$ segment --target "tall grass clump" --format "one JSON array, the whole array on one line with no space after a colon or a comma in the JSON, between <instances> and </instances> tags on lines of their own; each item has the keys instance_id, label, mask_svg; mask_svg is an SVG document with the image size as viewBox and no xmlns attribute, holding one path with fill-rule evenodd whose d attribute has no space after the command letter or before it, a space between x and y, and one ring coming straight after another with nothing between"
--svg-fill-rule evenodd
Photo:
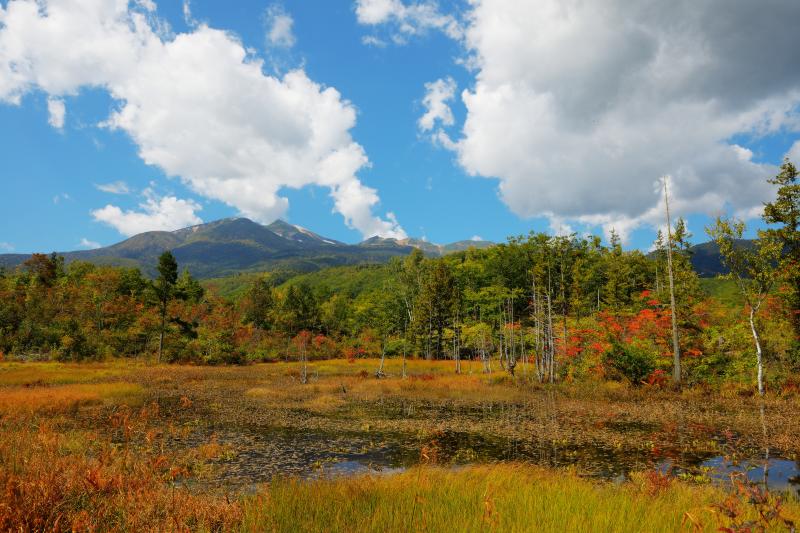
<instances>
[{"instance_id":1,"label":"tall grass clump","mask_svg":"<svg viewBox=\"0 0 800 533\"><path fill-rule=\"evenodd\" d=\"M574 472L547 470L530 466L503 464L450 469L434 467L419 467L400 474L331 479L308 482L292 479L277 480L270 485L263 495L251 498L243 504L243 528L248 531L402 532L409 531L507 531L511 532L620 531L674 532L682 530L715 531L730 524L730 518L714 506L725 498L724 492L718 488L674 482L656 475L638 475L630 482L620 484L598 483L578 477ZM740 520L757 519L756 512L744 506ZM797 514L797 504L788 510Z\"/></svg>"}]
</instances>

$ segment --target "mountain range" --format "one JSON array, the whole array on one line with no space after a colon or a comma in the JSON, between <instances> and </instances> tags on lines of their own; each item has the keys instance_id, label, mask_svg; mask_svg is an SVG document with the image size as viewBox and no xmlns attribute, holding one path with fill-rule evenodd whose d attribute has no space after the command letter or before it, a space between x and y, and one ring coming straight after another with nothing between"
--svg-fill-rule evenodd
<instances>
[{"instance_id":1,"label":"mountain range","mask_svg":"<svg viewBox=\"0 0 800 533\"><path fill-rule=\"evenodd\" d=\"M392 257L408 255L415 247L431 258L474 247L485 248L495 244L489 241L464 240L444 245L435 244L421 239L392 239L373 237L357 244L347 244L317 234L302 227L278 220L268 225L262 225L245 218L229 218L172 231L155 231L142 233L116 244L92 250L59 252L67 262L81 260L108 265L137 267L149 275L154 275L158 256L165 250L172 250L181 268L188 267L197 278L213 278L247 272L286 270L300 272L311 272L325 267L364 263L385 263ZM712 241L692 246L692 265L701 277L712 277L727 271L721 261L717 245ZM29 258L30 254L0 254L0 267L14 268ZM741 245L750 246L752 241L742 240Z\"/></svg>"},{"instance_id":2,"label":"mountain range","mask_svg":"<svg viewBox=\"0 0 800 533\"><path fill-rule=\"evenodd\" d=\"M244 218L230 218L173 231L155 231L142 233L116 244L92 250L59 252L67 262L82 260L100 264L135 267L150 275L154 274L158 256L166 250L172 251L181 267L188 267L197 278L219 277L244 272L284 270L307 272L331 266L361 263L387 262L391 257L407 255L416 247L429 256L437 256L474 247L487 247L494 244L487 241L461 241L445 245L439 245L418 239L389 239L373 237L358 244L351 245L324 237L302 227L279 220L265 226ZM14 268L29 258L30 254L1 254L0 266Z\"/></svg>"}]
</instances>

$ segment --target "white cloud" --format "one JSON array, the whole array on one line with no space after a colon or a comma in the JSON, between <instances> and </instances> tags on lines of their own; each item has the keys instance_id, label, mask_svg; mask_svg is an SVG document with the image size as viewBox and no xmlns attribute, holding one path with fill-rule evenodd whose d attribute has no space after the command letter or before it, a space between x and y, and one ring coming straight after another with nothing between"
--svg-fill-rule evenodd
<instances>
[{"instance_id":1,"label":"white cloud","mask_svg":"<svg viewBox=\"0 0 800 533\"><path fill-rule=\"evenodd\" d=\"M0 242L0 250L7 252L13 252L15 248L13 245L7 242Z\"/></svg>"},{"instance_id":2,"label":"white cloud","mask_svg":"<svg viewBox=\"0 0 800 533\"><path fill-rule=\"evenodd\" d=\"M460 39L463 35L463 30L458 20L451 15L442 14L435 2L427 0L415 3L406 4L400 0L356 0L356 16L359 23L364 25L373 26L387 25L392 41L398 44L404 44L409 37L426 33L431 30L439 30L454 39ZM365 42L365 44L376 44L373 42ZM371 36L375 39L381 40L376 37Z\"/></svg>"},{"instance_id":3,"label":"white cloud","mask_svg":"<svg viewBox=\"0 0 800 533\"><path fill-rule=\"evenodd\" d=\"M482 241L484 240L481 236L477 235L473 235L470 239L472 241Z\"/></svg>"},{"instance_id":4,"label":"white cloud","mask_svg":"<svg viewBox=\"0 0 800 533\"><path fill-rule=\"evenodd\" d=\"M296 40L293 31L294 20L285 10L282 6L275 4L268 8L266 12L267 36L267 41L271 46L287 48L291 48L295 44Z\"/></svg>"},{"instance_id":5,"label":"white cloud","mask_svg":"<svg viewBox=\"0 0 800 533\"><path fill-rule=\"evenodd\" d=\"M114 182L103 184L96 184L95 187L100 191L112 194L121 194L119 195L129 194L131 191L128 185L123 181L119 180Z\"/></svg>"},{"instance_id":6,"label":"white cloud","mask_svg":"<svg viewBox=\"0 0 800 533\"><path fill-rule=\"evenodd\" d=\"M141 211L123 210L116 206L109 204L102 208L92 211L92 215L95 220L109 225L125 236L130 236L149 231L172 231L204 222L194 213L202 209L198 203L192 200L179 199L174 196L159 197L149 188L143 192L144 201L139 204Z\"/></svg>"},{"instance_id":7,"label":"white cloud","mask_svg":"<svg viewBox=\"0 0 800 533\"><path fill-rule=\"evenodd\" d=\"M182 5L182 10L184 21L188 26L193 27L198 24L197 20L194 18L191 9L191 0L183 0Z\"/></svg>"},{"instance_id":8,"label":"white cloud","mask_svg":"<svg viewBox=\"0 0 800 533\"><path fill-rule=\"evenodd\" d=\"M90 240L85 237L83 237L78 245L79 247L89 249L97 249L102 247L102 245L97 242L93 241Z\"/></svg>"},{"instance_id":9,"label":"white cloud","mask_svg":"<svg viewBox=\"0 0 800 533\"><path fill-rule=\"evenodd\" d=\"M48 123L55 128L61 130L64 126L66 110L65 105L62 99L50 97L47 101L48 115Z\"/></svg>"},{"instance_id":10,"label":"white cloud","mask_svg":"<svg viewBox=\"0 0 800 533\"><path fill-rule=\"evenodd\" d=\"M788 152L787 156L796 166L800 164L800 140L797 140L792 146Z\"/></svg>"},{"instance_id":11,"label":"white cloud","mask_svg":"<svg viewBox=\"0 0 800 533\"><path fill-rule=\"evenodd\" d=\"M785 30L787 20L800 20L800 4L794 0L773 0L767 5L723 0L631 3L618 0L589 2L550 0L523 3L516 0L472 0L464 41L472 58L467 62L477 69L474 87L461 93L468 112L461 138L451 142L460 163L468 173L498 179L500 196L513 212L523 217L550 216L558 227L570 221L613 228L623 235L644 224L655 225L663 218L658 183L659 175L672 174L674 185L671 193L675 214L718 212L727 205L736 211L747 212L771 195L765 178L775 172L775 167L753 161L751 152L728 141L737 133L756 136L799 129L797 107L800 102L800 69L796 69L800 33ZM386 20L386 10L370 12L374 20ZM445 147L450 137L442 135Z\"/></svg>"},{"instance_id":12,"label":"white cloud","mask_svg":"<svg viewBox=\"0 0 800 533\"><path fill-rule=\"evenodd\" d=\"M370 46L374 46L380 48L387 47L387 42L375 36L371 35L366 35L368 36L363 36L361 40L363 44Z\"/></svg>"},{"instance_id":13,"label":"white cloud","mask_svg":"<svg viewBox=\"0 0 800 533\"><path fill-rule=\"evenodd\" d=\"M65 193L62 193L55 195L52 200L54 204L58 204L62 201L70 200L71 198L69 194Z\"/></svg>"},{"instance_id":14,"label":"white cloud","mask_svg":"<svg viewBox=\"0 0 800 533\"><path fill-rule=\"evenodd\" d=\"M300 69L278 78L265 74L262 61L252 56L232 34L200 24L187 33L166 36L152 14L130 9L126 0L51 0L45 3L32 0L11 0L0 11L0 100L19 104L22 94L39 89L56 98L88 86L105 88L116 102L115 110L104 124L109 128L126 131L138 146L140 158L171 176L177 176L197 194L222 201L259 222L269 222L285 214L289 201L278 192L285 187L298 188L313 184L327 187L346 223L368 237L375 234L398 235L404 232L395 219L372 214L380 201L375 190L363 185L355 174L369 164L363 149L349 134L356 121L356 109L334 89L314 82ZM192 22L189 2L184 1L185 14Z\"/></svg>"},{"instance_id":15,"label":"white cloud","mask_svg":"<svg viewBox=\"0 0 800 533\"><path fill-rule=\"evenodd\" d=\"M154 12L158 8L153 0L135 0L135 3L140 7L149 12Z\"/></svg>"},{"instance_id":16,"label":"white cloud","mask_svg":"<svg viewBox=\"0 0 800 533\"><path fill-rule=\"evenodd\" d=\"M444 79L440 79L425 84L426 93L423 99L423 105L426 111L418 121L418 126L421 131L426 132L432 130L438 123L443 126L451 126L454 122L454 118L450 107L448 103L454 99L457 86L454 80L450 77Z\"/></svg>"}]
</instances>

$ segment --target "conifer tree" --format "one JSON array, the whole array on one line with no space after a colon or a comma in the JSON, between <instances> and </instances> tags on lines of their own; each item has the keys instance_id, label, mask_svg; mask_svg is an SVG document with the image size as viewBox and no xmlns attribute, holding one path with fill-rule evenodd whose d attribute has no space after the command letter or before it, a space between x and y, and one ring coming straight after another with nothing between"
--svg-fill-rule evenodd
<instances>
[{"instance_id":1,"label":"conifer tree","mask_svg":"<svg viewBox=\"0 0 800 533\"><path fill-rule=\"evenodd\" d=\"M162 358L168 306L175 293L175 287L178 277L178 265L172 253L166 250L159 258L159 263L157 268L159 275L154 284L154 288L159 302L160 316L159 346L158 353L158 361L160 362Z\"/></svg>"},{"instance_id":2,"label":"conifer tree","mask_svg":"<svg viewBox=\"0 0 800 533\"><path fill-rule=\"evenodd\" d=\"M780 226L765 230L769 236L778 240L782 244L783 254L780 266L782 280L790 287L787 297L787 303L791 311L792 322L795 334L795 340L800 342L800 183L798 183L798 171L796 167L787 157L780 168L779 174L767 181L778 187L775 200L764 205L763 219L766 223Z\"/></svg>"}]
</instances>

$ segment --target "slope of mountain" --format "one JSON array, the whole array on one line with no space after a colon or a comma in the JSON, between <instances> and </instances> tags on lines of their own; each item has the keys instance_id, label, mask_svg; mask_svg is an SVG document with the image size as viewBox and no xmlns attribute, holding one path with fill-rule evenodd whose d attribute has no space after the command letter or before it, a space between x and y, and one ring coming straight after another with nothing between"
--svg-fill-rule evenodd
<instances>
[{"instance_id":1,"label":"slope of mountain","mask_svg":"<svg viewBox=\"0 0 800 533\"><path fill-rule=\"evenodd\" d=\"M730 271L722 262L719 251L718 245L712 241L692 246L690 250L692 254L691 259L692 265L694 269L700 277L714 277L721 274L726 274ZM741 246L749 248L754 246L754 241L745 239L735 241L735 246Z\"/></svg>"},{"instance_id":2,"label":"slope of mountain","mask_svg":"<svg viewBox=\"0 0 800 533\"><path fill-rule=\"evenodd\" d=\"M413 238L399 239L373 237L359 244L359 246L365 247L382 248L390 249L394 248L405 249L409 252L414 248L419 249L429 256L440 256L459 251L463 251L472 248L482 249L492 247L495 243L488 241L464 240L444 245L429 242L425 240Z\"/></svg>"},{"instance_id":3,"label":"slope of mountain","mask_svg":"<svg viewBox=\"0 0 800 533\"><path fill-rule=\"evenodd\" d=\"M231 218L194 226L170 232L156 231L139 234L114 245L93 250L61 252L67 262L82 260L96 263L139 268L153 276L158 257L164 250L172 250L181 268L186 267L198 278L220 277L243 272L286 270L309 272L332 266L365 263L384 263L392 257L406 255L416 247L420 248L428 255L438 255L465 248L464 244L473 241L464 241L445 246L434 245L414 238L401 241L374 237L356 245L350 245L326 238L299 226L278 220L267 226L262 225L245 218ZM18 266L29 258L27 254L0 254L0 265L9 268Z\"/></svg>"}]
</instances>

